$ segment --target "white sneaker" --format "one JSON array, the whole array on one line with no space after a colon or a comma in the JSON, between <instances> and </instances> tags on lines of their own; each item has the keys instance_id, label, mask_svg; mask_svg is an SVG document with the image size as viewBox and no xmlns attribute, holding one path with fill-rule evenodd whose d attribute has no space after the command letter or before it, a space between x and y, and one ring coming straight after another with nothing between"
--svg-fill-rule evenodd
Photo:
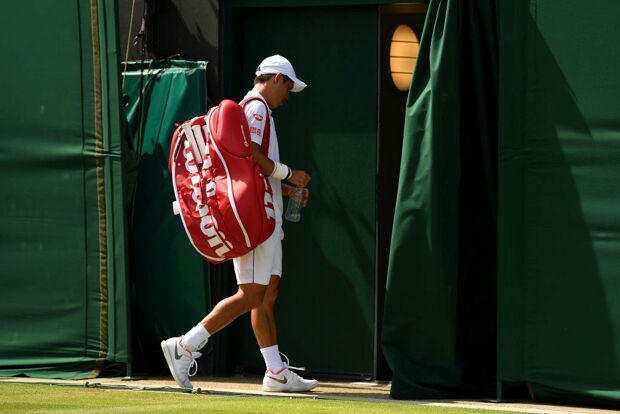
<instances>
[{"instance_id":1,"label":"white sneaker","mask_svg":"<svg viewBox=\"0 0 620 414\"><path fill-rule=\"evenodd\" d=\"M171 373L177 384L183 388L193 388L193 386L189 379L190 376L194 376L197 370L197 362L194 360L202 355L200 352L192 352L183 345L180 337L173 337L161 342L161 347ZM193 374L191 371L193 367Z\"/></svg>"},{"instance_id":2,"label":"white sneaker","mask_svg":"<svg viewBox=\"0 0 620 414\"><path fill-rule=\"evenodd\" d=\"M318 385L318 381L314 380L307 380L301 377L292 371L287 366L278 373L274 373L269 370L267 370L263 379L262 390L268 392L301 392L310 391Z\"/></svg>"}]
</instances>

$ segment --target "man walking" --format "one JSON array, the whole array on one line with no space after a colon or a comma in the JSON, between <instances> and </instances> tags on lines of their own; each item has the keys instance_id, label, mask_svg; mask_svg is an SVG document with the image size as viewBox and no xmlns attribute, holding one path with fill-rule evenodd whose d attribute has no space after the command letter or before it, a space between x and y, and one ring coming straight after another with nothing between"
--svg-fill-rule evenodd
<instances>
[{"instance_id":1,"label":"man walking","mask_svg":"<svg viewBox=\"0 0 620 414\"><path fill-rule=\"evenodd\" d=\"M311 177L304 171L291 169L280 161L277 135L272 115L272 110L286 104L290 91L301 92L307 85L298 79L290 62L280 55L274 55L263 60L257 69L253 89L249 91L242 102L251 133L253 160L268 178L272 189L276 223L274 232L268 239L246 255L233 260L239 290L235 294L219 302L203 320L181 337L173 337L161 342L163 352L173 377L181 387L193 388L189 378L191 369L195 367L195 358L201 356L199 350L205 346L210 336L222 329L244 313L251 311L252 327L266 365L266 371L262 385L263 391L293 392L308 391L319 385L316 380L306 380L291 371L281 358L278 346L274 306L278 293L279 282L282 274L282 237L283 194L287 196L292 187L281 182L286 180L297 187L306 187ZM264 154L260 146L264 138L269 140L268 154ZM308 190L304 188L304 205L308 198Z\"/></svg>"}]
</instances>

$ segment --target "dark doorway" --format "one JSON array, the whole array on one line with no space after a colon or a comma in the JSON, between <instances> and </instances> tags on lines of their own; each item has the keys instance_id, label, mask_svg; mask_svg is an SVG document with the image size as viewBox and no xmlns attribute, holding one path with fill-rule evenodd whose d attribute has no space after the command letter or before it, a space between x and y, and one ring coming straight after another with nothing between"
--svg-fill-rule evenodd
<instances>
[{"instance_id":1,"label":"dark doorway","mask_svg":"<svg viewBox=\"0 0 620 414\"><path fill-rule=\"evenodd\" d=\"M380 344L383 311L391 237L399 175L405 115L405 109L408 92L398 90L393 81L390 71L390 45L394 31L400 25L404 24L410 27L420 40L428 6L424 4L397 4L379 6L379 59L377 157L377 196L376 200L377 218L377 233L376 308L377 313L376 374L376 378L386 380L391 379L391 371L387 365Z\"/></svg>"},{"instance_id":2,"label":"dark doorway","mask_svg":"<svg viewBox=\"0 0 620 414\"><path fill-rule=\"evenodd\" d=\"M310 187L311 203L302 213L301 223L284 223L284 271L277 308L279 345L295 365L305 365L313 375L345 376L352 378L372 378L374 373L374 349L376 341L375 316L376 167L378 11L376 6L347 7L239 8L232 11L231 37L224 47L231 51L228 96L239 101L252 85L254 71L264 57L279 53L291 60L300 78L310 85L300 94L291 94L288 104L274 111L274 116L282 161L296 168L307 170L313 178ZM246 316L235 323L241 334L235 339L239 346L237 367L246 371L263 370L264 366Z\"/></svg>"}]
</instances>

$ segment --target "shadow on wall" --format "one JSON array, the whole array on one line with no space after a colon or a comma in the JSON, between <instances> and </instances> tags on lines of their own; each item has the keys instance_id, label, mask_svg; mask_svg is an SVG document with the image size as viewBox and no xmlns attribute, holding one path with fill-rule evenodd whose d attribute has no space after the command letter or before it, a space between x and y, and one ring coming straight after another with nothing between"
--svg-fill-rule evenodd
<instances>
[{"instance_id":1,"label":"shadow on wall","mask_svg":"<svg viewBox=\"0 0 620 414\"><path fill-rule=\"evenodd\" d=\"M219 57L218 41L219 37L219 2L215 0L185 0L181 1L167 0L155 1L153 16L153 50L156 58L162 59L179 54L181 59L194 61L205 60L209 62L207 69L207 78L209 106L219 103L219 81L218 77Z\"/></svg>"},{"instance_id":2,"label":"shadow on wall","mask_svg":"<svg viewBox=\"0 0 620 414\"><path fill-rule=\"evenodd\" d=\"M613 156L618 154L617 142L604 135L610 133L599 129L595 134L589 125L597 120L584 109L593 107L586 97L575 93L569 80L577 87L596 84L597 79L579 79L589 62L578 62L571 54L569 63L558 63L557 59L570 55L556 44L550 47L536 20L528 15L523 60L504 70L524 71L524 90L504 90L503 94L523 93L523 105L515 111L503 109L513 120L522 123L521 145L515 148L507 145L500 149L500 159L506 166L518 156L522 165L521 188L510 188L503 191L519 191L519 203L503 205L505 221L524 215L515 235L500 233L500 249L503 237L516 237L516 244L521 250L522 272L505 269L499 280L513 278L520 280L523 332L502 322L502 318L517 310L508 307L500 308L499 326L510 349L499 349L500 376L502 359L507 367L515 363L506 359L523 358L523 374L535 399L557 400L546 386L584 394L595 389L602 390L620 382L616 339L618 327L612 320L612 305L605 291L617 277L618 267L617 216L618 197L613 178L619 175ZM547 22L546 29L557 36L557 28ZM505 291L504 296L518 293ZM583 42L573 47L584 47Z\"/></svg>"}]
</instances>

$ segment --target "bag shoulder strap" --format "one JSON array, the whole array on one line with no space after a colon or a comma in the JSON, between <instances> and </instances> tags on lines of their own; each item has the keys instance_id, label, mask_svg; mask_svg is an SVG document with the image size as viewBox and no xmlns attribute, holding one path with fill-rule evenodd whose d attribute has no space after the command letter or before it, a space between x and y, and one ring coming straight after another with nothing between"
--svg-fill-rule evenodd
<instances>
[{"instance_id":1,"label":"bag shoulder strap","mask_svg":"<svg viewBox=\"0 0 620 414\"><path fill-rule=\"evenodd\" d=\"M261 146L262 151L266 155L268 154L270 139L270 120L269 109L268 105L265 100L259 97L249 97L242 100L239 104L243 109L249 102L257 100L263 103L265 107L266 111L266 115L264 131Z\"/></svg>"}]
</instances>

